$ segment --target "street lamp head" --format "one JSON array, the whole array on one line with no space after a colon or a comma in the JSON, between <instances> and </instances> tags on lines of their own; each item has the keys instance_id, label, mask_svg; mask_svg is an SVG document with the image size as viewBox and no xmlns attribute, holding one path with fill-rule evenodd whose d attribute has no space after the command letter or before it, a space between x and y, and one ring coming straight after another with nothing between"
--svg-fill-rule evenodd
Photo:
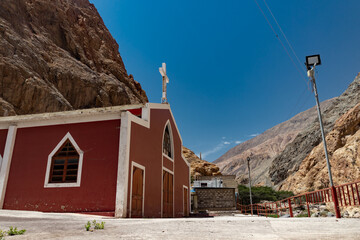
<instances>
[{"instance_id":1,"label":"street lamp head","mask_svg":"<svg viewBox=\"0 0 360 240\"><path fill-rule=\"evenodd\" d=\"M319 54L316 55L306 56L306 62L305 64L307 69L310 70L312 66L317 65L315 66L321 65L321 61L320 56Z\"/></svg>"},{"instance_id":2,"label":"street lamp head","mask_svg":"<svg viewBox=\"0 0 360 240\"><path fill-rule=\"evenodd\" d=\"M247 161L249 162L250 161L250 157L247 157Z\"/></svg>"}]
</instances>

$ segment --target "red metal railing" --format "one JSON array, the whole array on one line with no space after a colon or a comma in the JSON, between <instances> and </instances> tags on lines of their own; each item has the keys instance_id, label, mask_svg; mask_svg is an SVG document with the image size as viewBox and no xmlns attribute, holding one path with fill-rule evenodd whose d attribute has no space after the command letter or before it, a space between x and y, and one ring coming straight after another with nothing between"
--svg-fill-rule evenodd
<instances>
[{"instance_id":1,"label":"red metal railing","mask_svg":"<svg viewBox=\"0 0 360 240\"><path fill-rule=\"evenodd\" d=\"M341 217L339 208L343 207L354 206L360 206L360 180L354 182L315 191L305 193L290 197L279 201L273 202L268 202L259 204L247 205L242 205L238 204L237 207L242 213L247 214L251 214L251 207L254 214L266 216L273 215L279 216L281 212L288 213L293 218L293 209L302 206L306 205L308 214L308 217L310 217L310 205L313 204L330 203L334 203L334 208L336 217L339 218Z\"/></svg>"}]
</instances>

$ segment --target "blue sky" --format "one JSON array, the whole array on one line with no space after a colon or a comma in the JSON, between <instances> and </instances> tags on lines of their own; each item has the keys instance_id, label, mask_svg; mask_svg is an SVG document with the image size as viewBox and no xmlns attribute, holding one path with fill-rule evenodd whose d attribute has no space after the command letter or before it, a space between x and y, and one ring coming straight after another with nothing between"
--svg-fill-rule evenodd
<instances>
[{"instance_id":1,"label":"blue sky","mask_svg":"<svg viewBox=\"0 0 360 240\"><path fill-rule=\"evenodd\" d=\"M129 0L89 0L95 5L109 30L119 45L119 50L128 72L140 83L146 92L150 102L161 102L161 76L157 70L165 61L170 82L168 86L168 98L185 146L202 155L207 161L212 161L240 142L245 141L270 128L315 105L315 100L311 91L307 88L305 69L292 54L293 60L301 72L296 68L271 29L256 4L255 0L191 0L171 1L155 0L151 1ZM318 67L317 82L321 101L340 95L353 80L360 69L360 13L360 0L291 0L266 0L267 3L300 60L303 64L306 55L321 54L322 65ZM284 44L286 43L265 5L264 0L256 0L266 15Z\"/></svg>"}]
</instances>

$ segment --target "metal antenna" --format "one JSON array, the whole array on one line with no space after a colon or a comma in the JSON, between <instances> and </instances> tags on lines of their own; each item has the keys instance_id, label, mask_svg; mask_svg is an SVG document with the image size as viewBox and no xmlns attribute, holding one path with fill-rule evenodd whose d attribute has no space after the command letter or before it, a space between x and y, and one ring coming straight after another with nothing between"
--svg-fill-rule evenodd
<instances>
[{"instance_id":1,"label":"metal antenna","mask_svg":"<svg viewBox=\"0 0 360 240\"><path fill-rule=\"evenodd\" d=\"M168 103L167 98L167 85L165 84L169 83L169 78L167 77L166 70L166 63L162 63L162 67L159 68L159 71L162 76L162 96L161 103Z\"/></svg>"}]
</instances>

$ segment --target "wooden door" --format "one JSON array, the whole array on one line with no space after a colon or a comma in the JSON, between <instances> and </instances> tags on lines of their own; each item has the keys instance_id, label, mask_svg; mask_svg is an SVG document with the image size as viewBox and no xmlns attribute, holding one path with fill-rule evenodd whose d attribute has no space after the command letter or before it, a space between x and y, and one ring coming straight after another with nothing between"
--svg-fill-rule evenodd
<instances>
[{"instance_id":1,"label":"wooden door","mask_svg":"<svg viewBox=\"0 0 360 240\"><path fill-rule=\"evenodd\" d=\"M133 171L132 190L132 194L131 217L143 217L143 213L142 215L143 209L143 180L144 172L141 168L133 167Z\"/></svg>"},{"instance_id":2,"label":"wooden door","mask_svg":"<svg viewBox=\"0 0 360 240\"><path fill-rule=\"evenodd\" d=\"M188 189L186 188L184 188L184 192L183 194L184 198L183 202L184 200L184 216L188 216Z\"/></svg>"},{"instance_id":3,"label":"wooden door","mask_svg":"<svg viewBox=\"0 0 360 240\"><path fill-rule=\"evenodd\" d=\"M163 171L163 217L173 217L173 175L166 171Z\"/></svg>"}]
</instances>

